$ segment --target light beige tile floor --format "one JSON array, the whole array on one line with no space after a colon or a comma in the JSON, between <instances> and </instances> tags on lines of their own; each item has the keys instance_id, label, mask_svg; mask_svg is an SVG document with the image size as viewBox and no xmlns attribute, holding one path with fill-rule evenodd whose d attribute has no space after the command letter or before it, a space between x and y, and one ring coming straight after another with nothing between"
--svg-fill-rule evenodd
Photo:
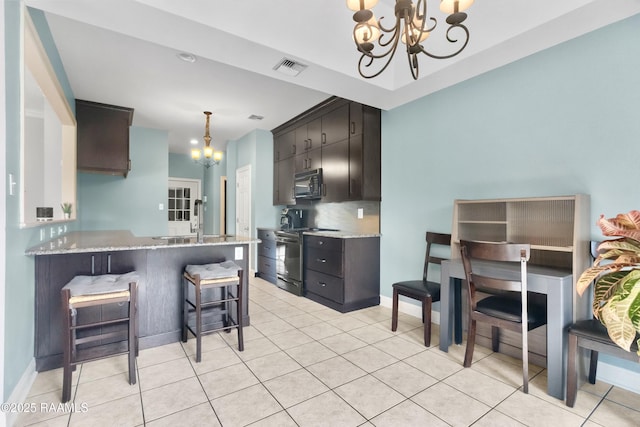
<instances>
[{"instance_id":1,"label":"light beige tile floor","mask_svg":"<svg viewBox=\"0 0 640 427\"><path fill-rule=\"evenodd\" d=\"M342 314L306 299L289 294L257 278L252 278L250 288L251 326L245 328L245 351L237 352L237 333L213 335L204 337L202 363L195 364L195 340L142 350L137 360L138 384L128 385L126 357L119 357L83 364L73 375L73 405L60 408L62 374L59 369L38 374L26 401L44 410L21 415L15 425L52 426L274 426L623 426L637 426L640 419L640 396L600 382L580 389L575 408L567 408L563 402L546 394L546 370L531 365L530 394L521 393L519 361L481 347L476 348L472 368L462 368L464 347L454 345L447 354L438 349L438 326L434 324L431 348L424 348L422 341L422 326L419 319L401 314L397 333L390 332L391 310L377 307Z\"/></svg>"}]
</instances>

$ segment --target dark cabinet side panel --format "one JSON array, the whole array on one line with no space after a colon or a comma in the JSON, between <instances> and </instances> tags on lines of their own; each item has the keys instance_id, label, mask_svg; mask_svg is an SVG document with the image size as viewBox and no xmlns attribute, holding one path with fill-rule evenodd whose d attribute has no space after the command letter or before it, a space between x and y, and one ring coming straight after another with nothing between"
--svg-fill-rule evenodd
<instances>
[{"instance_id":1,"label":"dark cabinet side panel","mask_svg":"<svg viewBox=\"0 0 640 427\"><path fill-rule=\"evenodd\" d=\"M126 176L129 170L129 129L133 113L133 109L77 100L76 105L77 131L77 166L79 171L119 174Z\"/></svg>"}]
</instances>

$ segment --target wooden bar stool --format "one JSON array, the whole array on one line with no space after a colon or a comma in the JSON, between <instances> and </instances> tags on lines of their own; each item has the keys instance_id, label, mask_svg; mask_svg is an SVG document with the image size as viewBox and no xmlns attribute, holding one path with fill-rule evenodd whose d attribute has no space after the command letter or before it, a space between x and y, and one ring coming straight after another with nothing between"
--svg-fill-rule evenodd
<instances>
[{"instance_id":1,"label":"wooden bar stool","mask_svg":"<svg viewBox=\"0 0 640 427\"><path fill-rule=\"evenodd\" d=\"M63 326L63 379L62 402L70 401L72 372L77 364L123 354L128 354L129 374L129 384L136 384L135 359L138 353L137 320L137 288L138 276L136 272L121 275L76 276L62 288L61 295ZM109 315L109 310L100 310L100 319L79 324L78 320L79 314L78 310L96 306L121 305L128 302L127 313L118 313L117 307L112 313L117 315ZM80 331L87 331L83 337L77 337ZM93 342L94 346L77 346ZM117 326L126 324L126 330Z\"/></svg>"},{"instance_id":2,"label":"wooden bar stool","mask_svg":"<svg viewBox=\"0 0 640 427\"><path fill-rule=\"evenodd\" d=\"M243 270L231 260L226 262L201 265L187 265L184 272L182 341L187 342L189 330L196 338L196 363L201 362L202 345L201 341L202 336L223 330L227 332L236 327L238 332L238 351L244 351L242 324L242 317L243 295L242 285L243 281ZM205 315L211 315L208 323L203 322ZM193 296L190 295L190 285L193 285ZM235 301L235 318L232 314Z\"/></svg>"}]
</instances>

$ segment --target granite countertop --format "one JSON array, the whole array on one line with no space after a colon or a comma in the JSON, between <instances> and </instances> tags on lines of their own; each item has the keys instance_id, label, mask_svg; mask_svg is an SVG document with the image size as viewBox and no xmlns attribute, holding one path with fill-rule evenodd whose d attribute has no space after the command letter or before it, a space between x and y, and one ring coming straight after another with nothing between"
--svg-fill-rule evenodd
<instances>
[{"instance_id":1,"label":"granite countertop","mask_svg":"<svg viewBox=\"0 0 640 427\"><path fill-rule=\"evenodd\" d=\"M25 255L44 255L73 253L155 249L206 246L232 245L258 243L259 239L246 237L226 235L205 235L202 243L197 243L195 236L171 236L141 237L133 235L130 231L122 230L113 231L76 231L50 240L25 250Z\"/></svg>"}]
</instances>

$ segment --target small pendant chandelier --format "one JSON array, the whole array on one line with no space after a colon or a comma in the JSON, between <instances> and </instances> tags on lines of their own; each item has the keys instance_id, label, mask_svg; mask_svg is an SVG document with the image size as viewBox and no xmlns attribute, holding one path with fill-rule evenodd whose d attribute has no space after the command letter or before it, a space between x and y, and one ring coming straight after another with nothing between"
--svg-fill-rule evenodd
<instances>
[{"instance_id":1,"label":"small pendant chandelier","mask_svg":"<svg viewBox=\"0 0 640 427\"><path fill-rule=\"evenodd\" d=\"M193 148L191 152L191 156L194 161L195 162L202 165L207 168L219 164L222 159L223 153L220 151L214 151L213 147L211 147L210 124L210 117L213 113L207 111L203 112L206 116L205 133L204 137L203 137L205 144L201 151L199 148Z\"/></svg>"},{"instance_id":2,"label":"small pendant chandelier","mask_svg":"<svg viewBox=\"0 0 640 427\"><path fill-rule=\"evenodd\" d=\"M384 16L377 22L371 9L377 4L379 0L347 0L347 7L355 12L353 18L356 23L353 32L353 38L361 55L358 65L358 71L363 78L372 78L378 76L386 69L394 55L400 40L405 44L410 69L414 80L418 80L419 72L418 54L422 53L432 58L439 59L446 59L457 55L464 50L468 43L470 34L466 26L462 24L468 16L464 11L472 5L474 0L440 0L440 10L447 14L446 22L449 26L445 33L447 41L454 44L458 47L454 52L447 55L438 55L428 52L421 44L437 26L437 19L429 17L430 24L427 26L427 0L418 0L415 7L411 0L397 0L394 8L396 18L394 27L386 28L382 23ZM386 59L379 68L377 66L369 69L377 60L383 60ZM376 42L379 49L374 52ZM458 34L463 38L455 38Z\"/></svg>"}]
</instances>

